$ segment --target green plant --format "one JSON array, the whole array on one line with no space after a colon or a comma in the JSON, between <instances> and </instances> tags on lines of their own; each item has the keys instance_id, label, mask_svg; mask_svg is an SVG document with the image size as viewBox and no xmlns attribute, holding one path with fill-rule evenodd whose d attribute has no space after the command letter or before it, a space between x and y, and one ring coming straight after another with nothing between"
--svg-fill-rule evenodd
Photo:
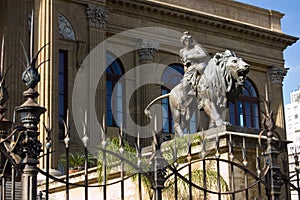
<instances>
[{"instance_id":1,"label":"green plant","mask_svg":"<svg viewBox=\"0 0 300 200\"><path fill-rule=\"evenodd\" d=\"M120 155L121 155L120 151L119 142L119 138L115 137L111 138L108 138L106 142L107 144L104 152L101 146L102 151L101 149L98 153L97 171L98 173L98 181L99 183L103 183L103 164L104 156L105 154L106 170L106 179L108 179L112 169L120 166L121 160L120 158L113 155L108 152L111 152L116 153ZM133 163L137 163L136 152L136 150L126 142L124 142L124 150L123 155L124 159L128 160ZM124 170L127 174L134 173L134 169L130 166L125 163L124 166Z\"/></svg>"},{"instance_id":2,"label":"green plant","mask_svg":"<svg viewBox=\"0 0 300 200\"><path fill-rule=\"evenodd\" d=\"M113 155L108 152L110 151L118 154L121 156L120 148L119 143L119 138L115 137L114 138L108 139L107 140L106 151L100 150L98 154L97 170L98 172L98 180L99 184L103 184L103 170L104 164L103 166L104 153L102 152L107 152L105 153L106 171L106 182L109 178L109 174L110 175L113 168L118 169L120 166L121 162L120 158ZM122 157L132 163L136 165L138 161L136 149L128 144L127 142L124 142L124 149ZM137 170L125 162L124 163L124 171L125 175L130 175L135 174L131 177L134 183L138 184L138 176ZM149 197L150 199L153 195L153 191L151 188L152 186L150 181L146 176L141 173L141 181L143 186ZM142 163L145 163L143 162L147 159L144 157L140 159L142 159ZM148 164L147 166L143 166L145 171L147 171L144 167L150 167Z\"/></svg>"},{"instance_id":3,"label":"green plant","mask_svg":"<svg viewBox=\"0 0 300 200\"><path fill-rule=\"evenodd\" d=\"M85 153L83 152L71 152L73 153L69 153L69 169L74 169L79 170L83 169L85 162ZM62 154L60 157L59 162L62 166L66 167L67 163L67 159L66 154ZM88 152L87 162L88 160L88 165L91 166L95 164L95 162L93 156L89 153Z\"/></svg>"},{"instance_id":4,"label":"green plant","mask_svg":"<svg viewBox=\"0 0 300 200\"><path fill-rule=\"evenodd\" d=\"M182 163L186 162L186 156L188 153L188 144L190 143L192 147L194 146L201 145L203 141L202 137L198 134L191 134L189 135L187 134L182 137L179 137L170 141L169 141L162 145L161 149L163 154L163 156L168 163L171 164L175 161L178 163ZM176 152L176 155L173 154Z\"/></svg>"},{"instance_id":5,"label":"green plant","mask_svg":"<svg viewBox=\"0 0 300 200\"><path fill-rule=\"evenodd\" d=\"M225 192L229 191L229 188L225 180L221 177L220 176L218 180L218 173L214 171L210 170L206 170L206 188L209 190L215 191L218 187L218 181L220 181L220 186L221 186L220 190L221 192ZM181 199L188 199L190 185L181 179L179 177L177 181L178 198ZM192 171L192 178L191 182L201 187L205 186L204 185L203 180L204 173L203 175L203 170L197 169ZM170 178L166 183L166 186L164 190L164 194L170 198L174 197L174 193L175 187L174 179ZM196 198L202 199L204 198L203 193L203 191L197 189L193 187L192 186L193 199ZM185 173L184 177L185 177L187 180L189 175ZM209 196L206 198L209 200L215 198Z\"/></svg>"}]
</instances>

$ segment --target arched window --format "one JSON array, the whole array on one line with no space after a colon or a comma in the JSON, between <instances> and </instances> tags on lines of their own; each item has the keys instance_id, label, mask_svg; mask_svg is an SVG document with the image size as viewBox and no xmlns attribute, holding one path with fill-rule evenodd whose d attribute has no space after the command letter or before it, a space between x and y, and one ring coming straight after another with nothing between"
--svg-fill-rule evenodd
<instances>
[{"instance_id":1,"label":"arched window","mask_svg":"<svg viewBox=\"0 0 300 200\"><path fill-rule=\"evenodd\" d=\"M63 140L65 136L64 130L64 126L63 121L67 120L66 119L68 102L68 95L67 97L68 91L68 51L59 49L59 56L58 75L58 112L59 118L58 116L59 128L59 140Z\"/></svg>"},{"instance_id":2,"label":"arched window","mask_svg":"<svg viewBox=\"0 0 300 200\"><path fill-rule=\"evenodd\" d=\"M260 128L259 109L259 100L257 91L254 86L251 82L250 80L246 80L243 92L240 96L234 103L230 103L229 109L230 111L230 123L233 125L244 127L255 128L259 129Z\"/></svg>"},{"instance_id":3,"label":"arched window","mask_svg":"<svg viewBox=\"0 0 300 200\"><path fill-rule=\"evenodd\" d=\"M123 89L124 83L120 82L119 80L123 74L124 72L122 64L119 59L116 59L112 54L108 53L107 52L106 59L106 67L107 65L106 72L106 118L107 126L117 126L123 124L124 124L123 107ZM112 94L115 89L115 95L113 98Z\"/></svg>"},{"instance_id":4,"label":"arched window","mask_svg":"<svg viewBox=\"0 0 300 200\"><path fill-rule=\"evenodd\" d=\"M170 89L174 88L177 84L179 84L183 77L184 71L183 65L179 64L170 64L164 71L162 75L162 80L165 86L162 86L162 94L166 94L170 92ZM169 99L165 98L163 99L162 100L162 131L165 133L174 133L174 124L171 111L169 107ZM194 113L190 121L190 132L192 133L196 132L196 117Z\"/></svg>"}]
</instances>

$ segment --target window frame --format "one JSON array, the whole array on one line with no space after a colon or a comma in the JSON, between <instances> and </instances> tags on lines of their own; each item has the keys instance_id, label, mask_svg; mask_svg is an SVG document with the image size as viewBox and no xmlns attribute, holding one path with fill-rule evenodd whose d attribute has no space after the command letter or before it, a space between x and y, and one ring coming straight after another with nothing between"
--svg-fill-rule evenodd
<instances>
[{"instance_id":1,"label":"window frame","mask_svg":"<svg viewBox=\"0 0 300 200\"><path fill-rule=\"evenodd\" d=\"M125 97L125 81L120 82L120 80L124 73L124 67L122 63L119 58L118 58L113 54L109 52L106 55L106 61L107 67L105 72L106 80L105 88L106 94L106 110L105 108L106 117L105 115L106 121L106 125L109 127L117 127L121 125L124 127L125 123L126 125L125 118L125 114L124 112L125 104L123 100ZM117 85L117 84L121 84L121 93L122 99L121 97L122 121L120 122L116 122L115 116L112 114L118 112L116 109L118 105L117 99L113 98L116 101L112 101L112 96L114 90ZM108 82L111 82L111 91L110 95L108 95ZM109 109L109 104L110 104L111 107ZM109 65L108 62L112 62ZM108 100L109 101L111 102L108 104ZM108 96L110 96L109 100ZM110 61L107 60L110 59Z\"/></svg>"},{"instance_id":2,"label":"window frame","mask_svg":"<svg viewBox=\"0 0 300 200\"><path fill-rule=\"evenodd\" d=\"M248 79L247 78L243 91L240 95L234 102L230 102L229 109L229 120L232 125L250 128L260 129L260 103L257 90L254 84ZM249 107L250 113L245 109L247 109L247 105L251 106ZM255 110L256 109L257 114L256 116ZM246 87L249 85L251 88ZM246 93L247 91L247 95L243 95ZM249 121L249 118L246 117L251 117ZM234 118L234 122L232 121ZM242 115L242 120L241 118Z\"/></svg>"},{"instance_id":3,"label":"window frame","mask_svg":"<svg viewBox=\"0 0 300 200\"><path fill-rule=\"evenodd\" d=\"M62 124L62 120L65 121L67 116L68 104L68 56L69 52L67 50L59 49L58 56L58 105L58 109L59 131L59 135L58 133L59 140L63 140L65 136L63 122ZM63 58L63 61L60 59ZM63 86L60 85L63 84Z\"/></svg>"}]
</instances>

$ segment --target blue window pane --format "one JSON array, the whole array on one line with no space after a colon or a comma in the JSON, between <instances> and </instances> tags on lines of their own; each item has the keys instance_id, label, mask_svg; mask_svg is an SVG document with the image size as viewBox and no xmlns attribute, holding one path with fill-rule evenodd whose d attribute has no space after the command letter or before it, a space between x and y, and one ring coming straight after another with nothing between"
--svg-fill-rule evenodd
<instances>
[{"instance_id":1,"label":"blue window pane","mask_svg":"<svg viewBox=\"0 0 300 200\"><path fill-rule=\"evenodd\" d=\"M65 111L67 106L66 97L67 94L65 90L67 82L66 76L67 70L67 51L61 50L59 50L59 63L58 86L58 96L59 94L58 101L58 112L60 116L64 119L65 119L65 115L64 117Z\"/></svg>"},{"instance_id":2,"label":"blue window pane","mask_svg":"<svg viewBox=\"0 0 300 200\"><path fill-rule=\"evenodd\" d=\"M251 127L251 113L250 104L249 103L245 103L245 114L246 122L245 126L247 127Z\"/></svg>"},{"instance_id":3,"label":"blue window pane","mask_svg":"<svg viewBox=\"0 0 300 200\"><path fill-rule=\"evenodd\" d=\"M106 73L106 108L107 116L106 114L107 121L107 125L110 126L115 126L124 125L123 102L124 98L123 95L123 83L119 81L123 73L123 68L121 62L117 59L111 54L108 53L106 56L106 62L107 66Z\"/></svg>"},{"instance_id":4,"label":"blue window pane","mask_svg":"<svg viewBox=\"0 0 300 200\"><path fill-rule=\"evenodd\" d=\"M59 111L59 115L63 116L64 114L65 109L64 100L64 96L63 95L59 95L59 106L58 107Z\"/></svg>"},{"instance_id":5,"label":"blue window pane","mask_svg":"<svg viewBox=\"0 0 300 200\"><path fill-rule=\"evenodd\" d=\"M178 84L179 84L182 78L184 73L184 69L182 65L180 64L172 64L167 67L164 71L161 77L164 87L162 87L162 91L161 92L162 94L166 94L170 92L170 90ZM169 109L169 100L166 98L161 100L162 104L162 122L163 132L170 133L174 133L174 122L171 113ZM195 123L192 123L192 126L195 127Z\"/></svg>"},{"instance_id":6,"label":"blue window pane","mask_svg":"<svg viewBox=\"0 0 300 200\"><path fill-rule=\"evenodd\" d=\"M229 111L230 111L229 115L231 124L236 125L243 127L248 127L259 128L259 99L256 97L258 96L255 88L253 84L248 80L246 80L243 92L235 103L235 107L230 104L229 107ZM237 115L237 120L236 118Z\"/></svg>"},{"instance_id":7,"label":"blue window pane","mask_svg":"<svg viewBox=\"0 0 300 200\"><path fill-rule=\"evenodd\" d=\"M244 88L243 93L244 96L251 96L251 95L248 89L246 88Z\"/></svg>"},{"instance_id":8,"label":"blue window pane","mask_svg":"<svg viewBox=\"0 0 300 200\"><path fill-rule=\"evenodd\" d=\"M169 132L169 123L168 120L169 122L168 118L163 118L163 132Z\"/></svg>"},{"instance_id":9,"label":"blue window pane","mask_svg":"<svg viewBox=\"0 0 300 200\"><path fill-rule=\"evenodd\" d=\"M109 110L108 109L106 113L107 117L107 124L108 126L112 126L113 125L113 121L112 112Z\"/></svg>"},{"instance_id":10,"label":"blue window pane","mask_svg":"<svg viewBox=\"0 0 300 200\"><path fill-rule=\"evenodd\" d=\"M255 104L251 107L253 107L253 116L254 114L253 121L253 127L255 128L259 128L259 117L258 110L258 106L259 105Z\"/></svg>"},{"instance_id":11,"label":"blue window pane","mask_svg":"<svg viewBox=\"0 0 300 200\"><path fill-rule=\"evenodd\" d=\"M61 122L66 119L67 101L67 86L68 82L67 78L68 70L67 72L68 66L68 62L67 64L68 56L68 52L63 50L59 50L59 54L58 69L58 113L59 117L58 121L59 123L59 127L58 136L60 140L64 139L64 128Z\"/></svg>"},{"instance_id":12,"label":"blue window pane","mask_svg":"<svg viewBox=\"0 0 300 200\"><path fill-rule=\"evenodd\" d=\"M112 69L108 67L107 69L106 67L106 73L110 74L114 74L113 73Z\"/></svg>"},{"instance_id":13,"label":"blue window pane","mask_svg":"<svg viewBox=\"0 0 300 200\"><path fill-rule=\"evenodd\" d=\"M243 114L244 116L243 111L243 106L241 102L237 102L238 116L238 124L242 127L244 127L244 123Z\"/></svg>"},{"instance_id":14,"label":"blue window pane","mask_svg":"<svg viewBox=\"0 0 300 200\"><path fill-rule=\"evenodd\" d=\"M194 113L191 118L190 121L190 133L194 133L197 132L197 128L196 117L196 113Z\"/></svg>"}]
</instances>

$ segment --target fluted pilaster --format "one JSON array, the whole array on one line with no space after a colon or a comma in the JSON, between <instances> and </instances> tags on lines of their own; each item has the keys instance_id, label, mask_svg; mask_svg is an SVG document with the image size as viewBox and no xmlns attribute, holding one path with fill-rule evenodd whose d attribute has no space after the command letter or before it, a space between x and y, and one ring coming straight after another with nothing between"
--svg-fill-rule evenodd
<instances>
[{"instance_id":1,"label":"fluted pilaster","mask_svg":"<svg viewBox=\"0 0 300 200\"><path fill-rule=\"evenodd\" d=\"M54 95L58 95L54 92L53 83L53 70L54 52L53 51L55 42L54 44L53 38L56 36L53 33L53 24L54 0L40 0L35 2L35 7L36 9L34 18L35 24L35 34L39 40L36 40L35 49L40 49L45 46L42 50L38 58L38 63L41 63L47 60L49 60L39 67L39 71L41 76L41 80L39 84L37 89L40 95L38 99L39 105L46 108L49 112L41 116L41 123L45 123L48 127L52 127L52 123L56 123L57 116L54 116L52 111L57 108L53 108L53 103ZM39 139L44 147L45 146L46 136L46 132L42 126L39 127L40 133ZM45 158L42 158L40 161L41 168L45 168ZM52 158L50 158L50 167L52 164Z\"/></svg>"},{"instance_id":2,"label":"fluted pilaster","mask_svg":"<svg viewBox=\"0 0 300 200\"><path fill-rule=\"evenodd\" d=\"M273 66L275 67L271 67L267 73L269 80L269 87L270 99L272 102L272 110L275 112L276 116L276 125L278 129L279 130L277 130L280 135L282 139L286 139L285 133L284 130L285 123L284 122L284 107L283 103L282 82L284 78L284 77L287 73L288 69L283 67Z\"/></svg>"}]
</instances>

